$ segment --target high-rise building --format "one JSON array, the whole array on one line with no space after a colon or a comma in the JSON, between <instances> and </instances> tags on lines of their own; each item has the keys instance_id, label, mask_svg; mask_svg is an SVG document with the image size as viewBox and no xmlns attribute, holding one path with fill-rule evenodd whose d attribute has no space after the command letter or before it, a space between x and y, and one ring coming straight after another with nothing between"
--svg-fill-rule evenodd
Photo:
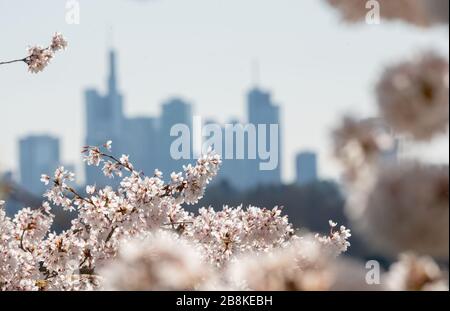
<instances>
[{"instance_id":1,"label":"high-rise building","mask_svg":"<svg viewBox=\"0 0 450 311\"><path fill-rule=\"evenodd\" d=\"M109 53L109 70L107 82L107 91L105 95L101 94L96 89L90 89L85 91L86 111L86 145L100 146L109 140L113 140L113 155L118 157L122 154L130 155L130 159L136 169L151 176L156 168L162 170L169 177L171 172L181 170L182 166L192 161L192 106L181 99L175 98L169 100L163 104L161 118L145 117L126 118L123 111L123 97L118 88L117 77L116 53L112 49ZM170 151L172 143L177 138L170 135L172 127L177 124L184 124L189 130L188 145L184 146L190 150L189 159L173 160ZM97 167L86 166L86 183L102 185L118 183L118 179L112 181L107 179Z\"/></svg>"},{"instance_id":2,"label":"high-rise building","mask_svg":"<svg viewBox=\"0 0 450 311\"><path fill-rule=\"evenodd\" d=\"M159 133L159 121L157 118L147 117L137 117L133 118L125 119L123 146L124 150L129 156L136 169L149 176L153 174L154 170L158 168L162 165Z\"/></svg>"},{"instance_id":3,"label":"high-rise building","mask_svg":"<svg viewBox=\"0 0 450 311\"><path fill-rule=\"evenodd\" d=\"M246 168L246 158L239 158L237 148L245 147L245 145L240 146L239 135L236 130L241 123L237 120L233 120L224 126L220 126L216 121L208 120L205 124L204 143L208 142L205 148L211 147L213 151L221 156L222 162L220 172L217 177L213 179L212 183L214 184L226 181L229 185L238 190L242 190L248 188L248 176ZM221 145L219 146L215 146L216 143ZM213 140L213 135L215 136Z\"/></svg>"},{"instance_id":4,"label":"high-rise building","mask_svg":"<svg viewBox=\"0 0 450 311\"><path fill-rule=\"evenodd\" d=\"M193 129L192 122L193 120L192 105L180 98L172 98L165 102L162 107L162 113L160 123L160 129L161 155L163 162L160 169L164 172L166 177L170 175L171 172L177 172L182 170L182 166L192 162L193 156L194 158L192 133ZM180 154L184 152L187 153L187 159L174 159L174 154L171 154L171 150L172 144L179 138L183 136L187 138L184 144L180 148L184 147L186 150L177 150ZM189 131L187 132L173 132L175 125L179 125Z\"/></svg>"},{"instance_id":5,"label":"high-rise building","mask_svg":"<svg viewBox=\"0 0 450 311\"><path fill-rule=\"evenodd\" d=\"M308 184L313 182L317 180L317 156L315 152L305 151L307 152L302 152L297 155L296 160L296 178L297 184L302 185Z\"/></svg>"},{"instance_id":6,"label":"high-rise building","mask_svg":"<svg viewBox=\"0 0 450 311\"><path fill-rule=\"evenodd\" d=\"M253 88L248 94L248 122L256 127L256 139L251 139L248 134L246 144L249 148L253 146L256 151L256 159L248 159L246 165L248 172L248 186L252 187L260 185L277 185L281 183L281 147L280 108L272 101L271 94L257 88ZM270 150L273 152L272 157L275 153L277 165L272 169L263 170L260 164L268 161L262 154ZM275 136L271 136L271 126L276 127L277 131ZM266 144L263 147L262 143Z\"/></svg>"},{"instance_id":7,"label":"high-rise building","mask_svg":"<svg viewBox=\"0 0 450 311\"><path fill-rule=\"evenodd\" d=\"M240 158L238 148L245 148L246 146L240 144L239 134L237 130L242 123L237 120L231 120L222 130L223 143L222 154L222 167L220 175L223 175L223 178L228 180L229 183L235 188L241 190L247 189L251 186L246 166L248 163L244 153L244 159ZM231 154L231 159L228 158Z\"/></svg>"},{"instance_id":8,"label":"high-rise building","mask_svg":"<svg viewBox=\"0 0 450 311\"><path fill-rule=\"evenodd\" d=\"M114 152L117 156L124 148L123 134L124 128L123 103L123 97L118 89L117 80L117 75L116 54L114 50L109 51L109 72L107 82L108 87L105 95L99 94L98 90L92 89L86 90L85 94L86 110L86 145L100 146L109 140L113 141ZM98 168L86 166L86 182L89 184L103 185L110 182L106 179Z\"/></svg>"},{"instance_id":9,"label":"high-rise building","mask_svg":"<svg viewBox=\"0 0 450 311\"><path fill-rule=\"evenodd\" d=\"M40 195L45 191L46 187L40 180L41 174L47 174L51 175L60 164L60 148L58 139L50 136L31 136L21 139L19 143L20 165L20 181L22 186L33 194Z\"/></svg>"}]
</instances>

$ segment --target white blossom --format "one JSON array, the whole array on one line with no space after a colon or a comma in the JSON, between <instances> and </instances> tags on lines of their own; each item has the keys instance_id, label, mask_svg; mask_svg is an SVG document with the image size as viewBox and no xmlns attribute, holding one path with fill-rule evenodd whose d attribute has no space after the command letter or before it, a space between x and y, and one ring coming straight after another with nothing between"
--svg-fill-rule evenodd
<instances>
[{"instance_id":1,"label":"white blossom","mask_svg":"<svg viewBox=\"0 0 450 311\"><path fill-rule=\"evenodd\" d=\"M62 34L57 32L58 33L55 33L52 39L51 46L50 44L50 49L54 52L61 50L63 50L67 48L68 43L65 39Z\"/></svg>"},{"instance_id":2,"label":"white blossom","mask_svg":"<svg viewBox=\"0 0 450 311\"><path fill-rule=\"evenodd\" d=\"M96 190L96 186L95 185L93 186L87 185L86 188L86 192L89 196L90 195L94 194Z\"/></svg>"},{"instance_id":3,"label":"white blossom","mask_svg":"<svg viewBox=\"0 0 450 311\"><path fill-rule=\"evenodd\" d=\"M103 146L109 151L111 151L112 147L112 141L110 140L106 142Z\"/></svg>"},{"instance_id":4,"label":"white blossom","mask_svg":"<svg viewBox=\"0 0 450 311\"><path fill-rule=\"evenodd\" d=\"M50 176L46 175L47 174L42 174L41 177L40 181L44 183L45 185L49 185L47 184L49 183L51 179Z\"/></svg>"},{"instance_id":5,"label":"white blossom","mask_svg":"<svg viewBox=\"0 0 450 311\"><path fill-rule=\"evenodd\" d=\"M327 236L321 236L317 233L315 237L322 246L331 254L336 257L342 253L347 251L348 247L350 246L350 242L347 241L351 236L350 230L344 226L340 226L339 230L335 230L337 223L330 221L330 234Z\"/></svg>"},{"instance_id":6,"label":"white blossom","mask_svg":"<svg viewBox=\"0 0 450 311\"><path fill-rule=\"evenodd\" d=\"M20 60L12 61L14 62L18 61L22 61L26 63L28 67L29 72L34 73L38 73L44 70L48 66L50 62L54 57L56 52L64 49L67 47L68 43L60 33L55 33L52 38L52 42L48 47L44 47L37 45L29 47L27 50L28 53L26 57Z\"/></svg>"},{"instance_id":7,"label":"white blossom","mask_svg":"<svg viewBox=\"0 0 450 311\"><path fill-rule=\"evenodd\" d=\"M28 70L32 73L37 73L43 71L47 66L50 62L51 60L54 56L53 51L49 50L51 49L44 48L40 46L33 46L28 49L28 56L25 61L26 62L28 66Z\"/></svg>"},{"instance_id":8,"label":"white blossom","mask_svg":"<svg viewBox=\"0 0 450 311\"><path fill-rule=\"evenodd\" d=\"M0 209L0 288L7 290L88 290L102 289L206 289L211 288L244 289L245 282L228 278L226 272L230 264L248 255L282 251L303 243L303 251L295 254L300 267L315 266L319 261L315 249L330 258L346 250L348 246L349 230L343 227L338 231L334 231L336 224L331 222L330 236L303 239L295 236L292 226L280 208L266 209L251 206L232 208L226 206L220 211L215 211L212 207L200 209L198 216L183 210L183 204L193 204L203 196L206 186L217 173L221 162L217 155L207 154L201 157L195 165L185 166L183 172L172 174L172 181L166 184L158 170L151 178L135 170L127 155L117 159L94 146L86 146L83 150L87 164L110 166L124 175L117 190L109 186L98 189L94 186L86 186L86 196L81 195L71 185L75 175L62 167L57 168L53 176L43 175L42 181L50 186L45 195L47 199L39 210L23 209L11 220ZM58 234L49 230L53 220L50 203L70 211L78 211L70 228ZM312 277L303 287L313 288Z\"/></svg>"},{"instance_id":9,"label":"white blossom","mask_svg":"<svg viewBox=\"0 0 450 311\"><path fill-rule=\"evenodd\" d=\"M201 244L206 255L212 263L219 266L239 254L246 251L267 251L280 246L287 242L293 234L293 229L286 216L281 216L281 210L277 207L271 210L267 209L262 209L251 206L245 209L241 206L236 208L230 208L225 206L222 211L217 212L212 208L201 208L198 216L193 219L193 224L187 227L185 233Z\"/></svg>"}]
</instances>

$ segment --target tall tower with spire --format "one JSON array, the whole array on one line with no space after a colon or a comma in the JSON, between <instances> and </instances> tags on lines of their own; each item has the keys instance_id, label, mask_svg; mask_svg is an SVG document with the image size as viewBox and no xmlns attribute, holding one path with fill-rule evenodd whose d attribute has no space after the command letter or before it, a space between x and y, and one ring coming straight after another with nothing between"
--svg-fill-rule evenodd
<instances>
[{"instance_id":1,"label":"tall tower with spire","mask_svg":"<svg viewBox=\"0 0 450 311\"><path fill-rule=\"evenodd\" d=\"M282 149L282 141L280 117L280 107L273 101L271 93L263 90L258 87L255 87L248 92L247 99L247 111L248 123L254 125L258 130L256 136L256 141L253 142L249 141L248 144L252 144L258 152L256 160L249 159L246 166L248 172L249 186L268 185L278 185L281 183ZM276 151L276 156L278 160L277 166L271 170L261 170L260 163L267 161L259 156L262 149L263 151L271 150ZM278 129L276 135L272 137L270 129L274 125Z\"/></svg>"},{"instance_id":2,"label":"tall tower with spire","mask_svg":"<svg viewBox=\"0 0 450 311\"><path fill-rule=\"evenodd\" d=\"M117 76L116 52L112 48L109 52L109 63L106 94L101 94L97 89L87 89L85 92L86 116L86 145L100 145L104 143L108 140L112 140L114 144L114 150L120 151L123 143L122 134L124 121L123 108L123 97L118 89ZM107 181L98 173L98 168L86 167L86 182L90 184L99 184Z\"/></svg>"},{"instance_id":3,"label":"tall tower with spire","mask_svg":"<svg viewBox=\"0 0 450 311\"><path fill-rule=\"evenodd\" d=\"M109 68L108 85L108 89L109 93L116 93L117 91L117 84L116 65L116 54L115 50L111 49L109 52Z\"/></svg>"},{"instance_id":4,"label":"tall tower with spire","mask_svg":"<svg viewBox=\"0 0 450 311\"><path fill-rule=\"evenodd\" d=\"M123 111L123 98L121 94L118 90L117 76L116 57L116 52L112 48L109 52L109 67L108 86L108 90L107 97L108 105L111 109L112 125L111 131L115 136L119 136L123 129L123 118L124 120Z\"/></svg>"}]
</instances>

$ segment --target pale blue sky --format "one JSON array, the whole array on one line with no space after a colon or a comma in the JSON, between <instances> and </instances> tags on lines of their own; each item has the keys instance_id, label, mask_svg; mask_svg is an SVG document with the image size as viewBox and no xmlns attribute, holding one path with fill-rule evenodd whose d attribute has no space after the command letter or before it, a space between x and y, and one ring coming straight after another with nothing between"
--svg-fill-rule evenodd
<instances>
[{"instance_id":1,"label":"pale blue sky","mask_svg":"<svg viewBox=\"0 0 450 311\"><path fill-rule=\"evenodd\" d=\"M234 117L243 118L245 113L245 93L251 85L251 62L257 58L261 67L261 86L272 91L274 98L282 107L284 139L284 180L289 181L295 176L293 167L295 152L304 148L317 150L320 154L321 174L326 177L335 177L338 171L330 156L329 130L336 124L343 113L354 110L364 116L374 113L373 85L385 65L431 47L448 54L448 27L423 30L399 23L384 23L376 26L371 25L348 26L340 23L336 12L317 0L81 0L81 25L69 25L65 23L65 0L0 0L0 60L24 57L27 44L45 44L56 30L62 32L70 41L69 50L58 55L46 71L37 75L28 74L24 65L18 64L0 67L0 151L0 169L17 168L17 139L31 133L50 133L62 137L63 159L67 162L79 162L79 148L84 142L84 107L82 90L89 86L104 89L106 70L106 52L108 45L108 30L111 25L114 31L113 41L118 50L120 86L126 97L126 114L131 115L150 115L159 113L160 102L172 95L179 95L194 103L196 114L221 121ZM431 158L448 161L448 145L443 139L432 147L424 146Z\"/></svg>"}]
</instances>

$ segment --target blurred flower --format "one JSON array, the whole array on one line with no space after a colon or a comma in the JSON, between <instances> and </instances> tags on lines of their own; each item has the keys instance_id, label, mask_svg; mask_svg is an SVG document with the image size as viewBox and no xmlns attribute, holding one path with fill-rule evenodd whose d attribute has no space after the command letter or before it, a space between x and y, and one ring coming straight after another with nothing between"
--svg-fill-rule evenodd
<instances>
[{"instance_id":1,"label":"blurred flower","mask_svg":"<svg viewBox=\"0 0 450 311\"><path fill-rule=\"evenodd\" d=\"M357 259L348 256L338 258L329 264L328 270L332 277L331 278L330 291L382 291L387 289L382 283L378 284L374 282L369 283L367 279L367 274L369 270L366 268L365 264ZM377 271L373 272L377 274Z\"/></svg>"},{"instance_id":2,"label":"blurred flower","mask_svg":"<svg viewBox=\"0 0 450 311\"><path fill-rule=\"evenodd\" d=\"M388 290L403 291L449 291L448 278L448 273L443 272L432 258L426 256L422 257L418 257L411 253L401 254L399 261L393 264L383 278Z\"/></svg>"},{"instance_id":3,"label":"blurred flower","mask_svg":"<svg viewBox=\"0 0 450 311\"><path fill-rule=\"evenodd\" d=\"M51 179L50 176L46 175L47 174L42 174L41 177L40 181L44 183L46 185L48 185Z\"/></svg>"},{"instance_id":4,"label":"blurred flower","mask_svg":"<svg viewBox=\"0 0 450 311\"><path fill-rule=\"evenodd\" d=\"M259 291L293 291L328 290L331 283L331 276L325 269L329 259L327 253L323 252L319 244L315 243L314 239L310 237L306 237L301 240L296 242L285 248L279 248L267 253L258 253L245 255L232 262L226 273L228 279L235 283L244 283L249 289Z\"/></svg>"},{"instance_id":5,"label":"blurred flower","mask_svg":"<svg viewBox=\"0 0 450 311\"><path fill-rule=\"evenodd\" d=\"M401 20L422 27L430 27L432 24L448 22L448 13L446 14L441 10L445 10L448 12L448 0L378 0L375 2L379 3L381 19L390 20ZM363 0L326 0L329 4L339 10L344 20L350 22L356 22L363 21L370 10L372 6L367 7L365 6L371 2Z\"/></svg>"},{"instance_id":6,"label":"blurred flower","mask_svg":"<svg viewBox=\"0 0 450 311\"><path fill-rule=\"evenodd\" d=\"M431 21L435 23L449 23L449 1L447 0L427 0L425 1L423 0L425 4L429 14Z\"/></svg>"},{"instance_id":7,"label":"blurred flower","mask_svg":"<svg viewBox=\"0 0 450 311\"><path fill-rule=\"evenodd\" d=\"M415 60L402 63L387 69L384 73L377 87L378 104L381 114L394 130L411 135L416 139L421 140L427 140L431 138L436 134L445 132L448 128L449 116L449 68L448 61L432 52L428 52L423 54Z\"/></svg>"},{"instance_id":8,"label":"blurred flower","mask_svg":"<svg viewBox=\"0 0 450 311\"><path fill-rule=\"evenodd\" d=\"M373 177L373 166L378 163L383 152L392 147L392 138L377 124L376 119L370 119L358 120L349 116L344 117L340 126L334 130L332 134L334 146L334 155L340 161L344 168L345 179L350 182L360 182L364 179Z\"/></svg>"},{"instance_id":9,"label":"blurred flower","mask_svg":"<svg viewBox=\"0 0 450 311\"><path fill-rule=\"evenodd\" d=\"M289 244L263 252L250 252L244 253L231 262L226 270L226 278L230 284L244 284L248 289L260 291L272 291L293 290L297 291L320 290L329 290L333 280L333 272L329 269L331 264L339 254L346 251L349 244L347 240L350 236L350 231L343 227L337 232L332 231L335 226L331 226L331 232L329 236L325 237L307 235L303 237L296 237L291 240Z\"/></svg>"},{"instance_id":10,"label":"blurred flower","mask_svg":"<svg viewBox=\"0 0 450 311\"><path fill-rule=\"evenodd\" d=\"M148 238L141 240L136 240L123 244L118 256L113 262L105 267L101 273L105 281L104 285L106 290L192 290L201 282L208 277L208 266L204 263L200 254L194 246L173 234L161 232L151 234Z\"/></svg>"},{"instance_id":11,"label":"blurred flower","mask_svg":"<svg viewBox=\"0 0 450 311\"><path fill-rule=\"evenodd\" d=\"M427 165L416 163L402 163L394 166L390 165L382 167L373 189L368 189L365 194L357 193L362 200L356 201L350 200L348 208L349 215L353 220L355 228L362 231L373 247L383 251L388 255L396 255L401 252L408 251L413 251L420 254L426 254L447 259L449 254L449 175L448 166Z\"/></svg>"},{"instance_id":12,"label":"blurred flower","mask_svg":"<svg viewBox=\"0 0 450 311\"><path fill-rule=\"evenodd\" d=\"M109 151L111 151L112 146L112 142L113 141L109 140L102 146L104 147Z\"/></svg>"}]
</instances>

